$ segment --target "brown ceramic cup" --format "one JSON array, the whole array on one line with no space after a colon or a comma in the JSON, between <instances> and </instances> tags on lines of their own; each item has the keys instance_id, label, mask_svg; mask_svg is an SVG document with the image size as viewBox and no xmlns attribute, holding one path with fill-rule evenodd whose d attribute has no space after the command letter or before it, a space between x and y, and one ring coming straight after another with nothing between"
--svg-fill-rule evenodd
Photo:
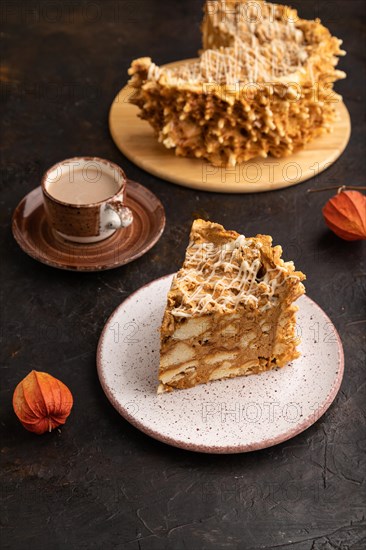
<instances>
[{"instance_id":1,"label":"brown ceramic cup","mask_svg":"<svg viewBox=\"0 0 366 550\"><path fill-rule=\"evenodd\" d=\"M125 204L127 179L122 169L117 165L107 160L96 157L76 157L61 161L50 168L44 175L41 182L47 218L53 229L64 238L70 241L81 243L94 243L110 237L114 232L130 225L133 220L132 212Z\"/></svg>"}]
</instances>

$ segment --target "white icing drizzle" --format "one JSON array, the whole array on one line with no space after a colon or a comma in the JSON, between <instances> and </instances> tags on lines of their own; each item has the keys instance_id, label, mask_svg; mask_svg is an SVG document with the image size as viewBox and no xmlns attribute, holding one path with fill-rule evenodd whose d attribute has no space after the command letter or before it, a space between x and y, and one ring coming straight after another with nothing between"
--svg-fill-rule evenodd
<instances>
[{"instance_id":1,"label":"white icing drizzle","mask_svg":"<svg viewBox=\"0 0 366 550\"><path fill-rule=\"evenodd\" d=\"M161 74L161 70L155 63L151 63L151 64L149 67L147 77L150 80L158 80Z\"/></svg>"},{"instance_id":2,"label":"white icing drizzle","mask_svg":"<svg viewBox=\"0 0 366 550\"><path fill-rule=\"evenodd\" d=\"M253 307L262 310L267 309L276 303L275 291L289 278L293 278L299 281L299 277L290 273L294 270L292 262L264 270L265 274L259 278L258 274L262 266L260 249L263 245L254 239L247 239L242 235L235 240L230 241L221 246L216 245L211 242L199 244L191 243L187 249L184 266L176 276L173 286L182 292L182 300L179 306L172 309L171 313L176 317L187 317L217 311L221 313L235 311L239 304L251 303Z\"/></svg>"},{"instance_id":3,"label":"white icing drizzle","mask_svg":"<svg viewBox=\"0 0 366 550\"><path fill-rule=\"evenodd\" d=\"M275 77L290 74L302 66L307 57L306 47L303 32L297 28L295 22L288 17L288 13L279 6L264 2L256 2L244 4L235 3L235 10L227 9L226 2L218 1L215 12L210 15L214 29L220 29L229 35L234 47L230 53L229 48L225 48L226 54L233 57L232 64L236 65L239 59L239 68L234 73L234 81L267 81ZM229 71L229 76L232 77L232 71ZM219 82L219 77L214 79Z\"/></svg>"},{"instance_id":4,"label":"white icing drizzle","mask_svg":"<svg viewBox=\"0 0 366 550\"><path fill-rule=\"evenodd\" d=\"M294 22L282 17L276 19L276 12L271 13L271 4L263 3L263 9L259 18L255 7L248 3L245 14L239 14L237 10L226 10L225 4L219 3L219 9L213 16L213 25L217 28L222 27L232 38L232 46L218 49L208 49L204 51L198 61L187 63L173 69L159 69L154 63L149 68L148 79L158 80L164 73L173 85L209 83L215 83L223 85L232 85L242 82L270 82L274 79L294 73L301 68L308 57L303 32L297 28Z\"/></svg>"},{"instance_id":5,"label":"white icing drizzle","mask_svg":"<svg viewBox=\"0 0 366 550\"><path fill-rule=\"evenodd\" d=\"M215 36L220 37L215 49L206 49L197 61L190 61L172 69L159 68L153 63L148 70L147 80L167 82L173 86L199 86L210 83L227 86L251 83L272 83L277 81L286 82L288 78L295 82L300 81L302 75L309 73L311 80L314 80L313 68L308 52L309 48L299 24L296 12L283 6L262 2L234 2L235 10L226 8L226 2L219 0L215 3L215 13L209 15L211 29L208 43L215 44ZM229 47L219 47L221 33L225 40ZM345 74L337 70L337 78L344 78ZM336 55L344 55L345 51L339 50ZM338 40L339 47L342 42Z\"/></svg>"}]
</instances>

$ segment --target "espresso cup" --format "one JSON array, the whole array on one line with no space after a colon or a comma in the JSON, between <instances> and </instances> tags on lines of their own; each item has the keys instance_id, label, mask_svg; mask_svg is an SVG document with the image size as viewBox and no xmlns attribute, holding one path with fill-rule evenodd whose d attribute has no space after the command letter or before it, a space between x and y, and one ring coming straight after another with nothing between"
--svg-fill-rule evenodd
<instances>
[{"instance_id":1,"label":"espresso cup","mask_svg":"<svg viewBox=\"0 0 366 550\"><path fill-rule=\"evenodd\" d=\"M117 165L107 160L95 157L76 157L61 161L50 168L44 175L41 182L45 208L48 220L54 231L62 237L67 240L79 243L92 243L101 241L113 235L115 231L129 226L133 220L133 215L131 211L125 204L125 198L127 179L122 169Z\"/></svg>"}]
</instances>

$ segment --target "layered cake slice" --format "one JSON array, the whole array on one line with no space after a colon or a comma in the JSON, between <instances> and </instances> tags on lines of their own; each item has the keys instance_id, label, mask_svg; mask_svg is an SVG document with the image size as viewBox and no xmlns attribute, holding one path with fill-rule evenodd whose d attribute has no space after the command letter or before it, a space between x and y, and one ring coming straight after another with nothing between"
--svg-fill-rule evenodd
<instances>
[{"instance_id":1,"label":"layered cake slice","mask_svg":"<svg viewBox=\"0 0 366 550\"><path fill-rule=\"evenodd\" d=\"M295 270L293 263L281 260L282 250L280 246L272 247L272 238L263 234L249 239L233 231L226 230L219 224L197 220L193 224L183 266L173 279L161 328L161 345L158 393L187 388L214 380L258 373L280 367L298 357L295 313L298 308L292 304L305 290L301 281L305 279L305 274Z\"/></svg>"},{"instance_id":2,"label":"layered cake slice","mask_svg":"<svg viewBox=\"0 0 366 550\"><path fill-rule=\"evenodd\" d=\"M296 11L285 6L261 1L207 1L203 26L203 49L198 59L187 60L171 68L157 66L149 56L133 61L129 71L131 78L129 83L135 90L128 100L139 107L139 116L151 124L160 143L180 156L204 159L217 166L234 166L255 157L284 157L294 152L322 133L330 131L336 118L335 104L343 99L333 91L334 81L345 77L345 73L336 69L339 57L345 53L341 48L341 40L334 37L318 20L312 21L301 19Z\"/></svg>"}]
</instances>

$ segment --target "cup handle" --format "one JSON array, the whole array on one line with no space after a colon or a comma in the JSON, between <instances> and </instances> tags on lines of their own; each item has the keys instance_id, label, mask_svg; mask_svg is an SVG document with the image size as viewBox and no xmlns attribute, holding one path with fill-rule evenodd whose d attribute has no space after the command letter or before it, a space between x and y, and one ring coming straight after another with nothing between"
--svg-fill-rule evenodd
<instances>
[{"instance_id":1,"label":"cup handle","mask_svg":"<svg viewBox=\"0 0 366 550\"><path fill-rule=\"evenodd\" d=\"M133 220L133 216L132 211L121 202L117 200L106 204L101 218L101 229L105 231L118 229L127 227L131 224Z\"/></svg>"}]
</instances>

